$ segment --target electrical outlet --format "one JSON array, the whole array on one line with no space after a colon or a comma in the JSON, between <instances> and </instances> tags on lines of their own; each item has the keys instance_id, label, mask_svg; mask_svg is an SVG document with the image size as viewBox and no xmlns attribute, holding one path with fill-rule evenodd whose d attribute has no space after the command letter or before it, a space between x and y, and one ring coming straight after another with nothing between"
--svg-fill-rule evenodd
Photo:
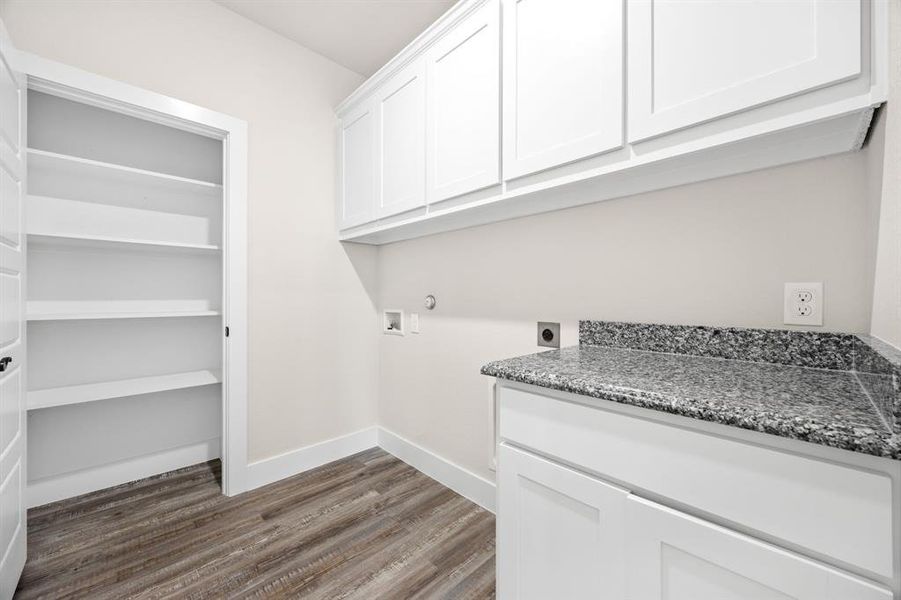
<instances>
[{"instance_id":1,"label":"electrical outlet","mask_svg":"<svg viewBox=\"0 0 901 600\"><path fill-rule=\"evenodd\" d=\"M784 323L795 325L808 325L823 326L823 282L810 282L808 283L786 283L784 289Z\"/></svg>"},{"instance_id":2,"label":"electrical outlet","mask_svg":"<svg viewBox=\"0 0 901 600\"><path fill-rule=\"evenodd\" d=\"M555 322L537 322L537 345L543 347L560 348L560 324Z\"/></svg>"}]
</instances>

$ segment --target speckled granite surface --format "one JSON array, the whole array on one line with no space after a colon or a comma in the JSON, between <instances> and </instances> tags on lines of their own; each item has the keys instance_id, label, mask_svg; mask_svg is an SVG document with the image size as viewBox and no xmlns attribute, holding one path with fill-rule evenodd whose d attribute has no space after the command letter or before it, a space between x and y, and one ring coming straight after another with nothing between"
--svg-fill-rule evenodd
<instances>
[{"instance_id":1,"label":"speckled granite surface","mask_svg":"<svg viewBox=\"0 0 901 600\"><path fill-rule=\"evenodd\" d=\"M858 340L854 335L839 333L826 333L786 330L650 324L582 320L579 324L579 341L583 344L682 354L829 369L852 370L854 350Z\"/></svg>"},{"instance_id":2,"label":"speckled granite surface","mask_svg":"<svg viewBox=\"0 0 901 600\"><path fill-rule=\"evenodd\" d=\"M872 336L858 335L855 350L855 367L862 384L887 421L891 424L896 434L901 434L901 353L895 348Z\"/></svg>"},{"instance_id":3,"label":"speckled granite surface","mask_svg":"<svg viewBox=\"0 0 901 600\"><path fill-rule=\"evenodd\" d=\"M490 363L482 368L482 374L501 378L829 446L901 460L901 437L894 432L899 422L897 382L901 366L901 354L892 355L890 347L880 348L864 336L724 328L704 328L640 325L583 321L580 325L580 346L545 352ZM816 356L816 348L824 348L824 356Z\"/></svg>"}]
</instances>

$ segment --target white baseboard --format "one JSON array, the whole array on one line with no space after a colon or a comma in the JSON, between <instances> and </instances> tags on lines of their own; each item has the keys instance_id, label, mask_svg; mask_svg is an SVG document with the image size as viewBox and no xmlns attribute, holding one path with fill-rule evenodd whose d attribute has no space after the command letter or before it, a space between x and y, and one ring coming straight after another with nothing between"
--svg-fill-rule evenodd
<instances>
[{"instance_id":1,"label":"white baseboard","mask_svg":"<svg viewBox=\"0 0 901 600\"><path fill-rule=\"evenodd\" d=\"M280 480L377 446L378 442L377 427L372 427L343 436L325 441L249 464L246 473L247 490L251 490Z\"/></svg>"},{"instance_id":2,"label":"white baseboard","mask_svg":"<svg viewBox=\"0 0 901 600\"><path fill-rule=\"evenodd\" d=\"M246 470L247 490L254 489L352 455L377 446L459 494L491 512L495 511L495 484L384 428L372 427L249 464ZM72 497L214 459L220 457L220 442L218 438L191 445L54 477L50 477L28 483L27 496L29 508Z\"/></svg>"},{"instance_id":3,"label":"white baseboard","mask_svg":"<svg viewBox=\"0 0 901 600\"><path fill-rule=\"evenodd\" d=\"M382 427L373 427L250 464L247 470L248 489L254 489L352 455L377 446L454 491L490 511L495 512L495 484Z\"/></svg>"},{"instance_id":4,"label":"white baseboard","mask_svg":"<svg viewBox=\"0 0 901 600\"><path fill-rule=\"evenodd\" d=\"M220 457L220 438L215 438L193 444L121 461L28 482L27 487L27 507L31 508L60 500L103 489L200 463Z\"/></svg>"},{"instance_id":5,"label":"white baseboard","mask_svg":"<svg viewBox=\"0 0 901 600\"><path fill-rule=\"evenodd\" d=\"M378 444L382 449L459 494L493 513L495 512L496 496L496 484L483 478L380 426L378 433Z\"/></svg>"}]
</instances>

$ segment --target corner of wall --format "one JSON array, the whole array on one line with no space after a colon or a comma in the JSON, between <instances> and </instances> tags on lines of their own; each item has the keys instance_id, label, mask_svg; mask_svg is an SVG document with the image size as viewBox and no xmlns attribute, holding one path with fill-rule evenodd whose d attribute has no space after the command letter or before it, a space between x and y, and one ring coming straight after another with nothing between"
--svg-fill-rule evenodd
<instances>
[{"instance_id":1,"label":"corner of wall","mask_svg":"<svg viewBox=\"0 0 901 600\"><path fill-rule=\"evenodd\" d=\"M870 197L877 213L873 283L873 299L870 326L870 334L896 347L901 347L901 74L901 7L894 1L891 5L890 43L888 100L881 110L880 123L876 124L871 143L884 143L881 157L874 153L873 158L881 158L881 165L875 165L870 159Z\"/></svg>"}]
</instances>

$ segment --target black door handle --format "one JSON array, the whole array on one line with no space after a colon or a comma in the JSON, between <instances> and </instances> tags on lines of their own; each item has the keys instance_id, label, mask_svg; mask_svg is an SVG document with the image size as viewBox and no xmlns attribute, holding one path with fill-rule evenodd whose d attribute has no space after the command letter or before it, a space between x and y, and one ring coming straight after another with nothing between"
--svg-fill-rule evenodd
<instances>
[{"instance_id":1,"label":"black door handle","mask_svg":"<svg viewBox=\"0 0 901 600\"><path fill-rule=\"evenodd\" d=\"M12 362L13 358L9 356L5 356L7 357L0 358L0 372L2 372L6 370L8 365Z\"/></svg>"}]
</instances>

